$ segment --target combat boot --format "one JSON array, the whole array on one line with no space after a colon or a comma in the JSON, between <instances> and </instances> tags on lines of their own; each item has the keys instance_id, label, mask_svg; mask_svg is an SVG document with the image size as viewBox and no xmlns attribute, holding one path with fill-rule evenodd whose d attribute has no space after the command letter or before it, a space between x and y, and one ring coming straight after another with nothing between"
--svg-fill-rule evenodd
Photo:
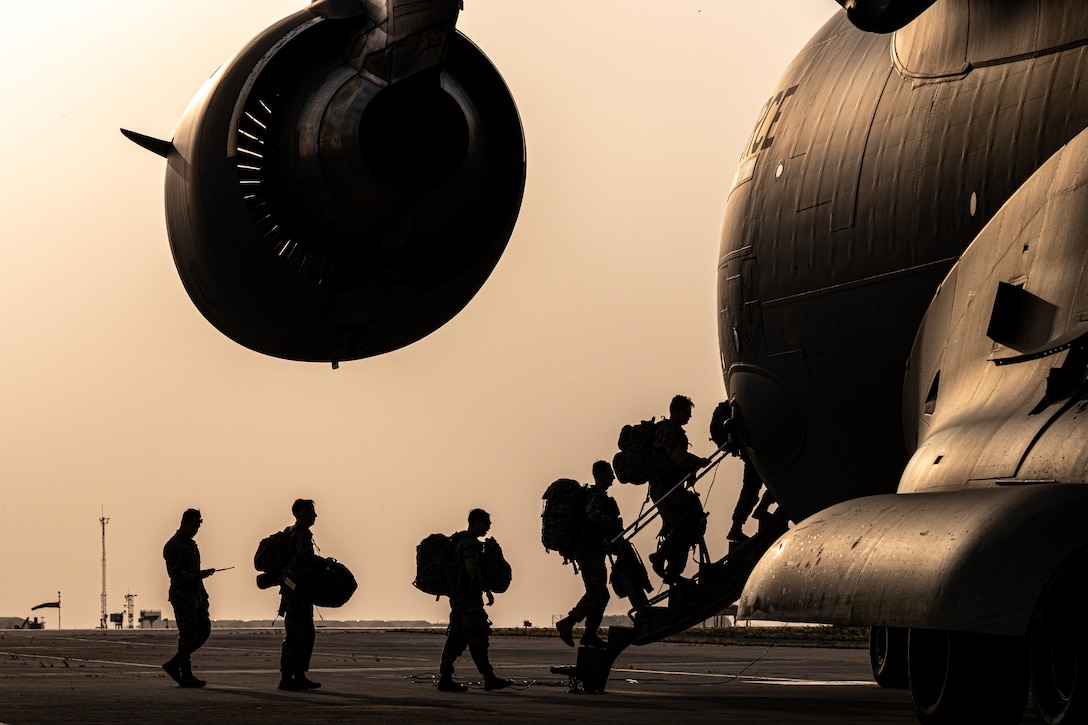
<instances>
[{"instance_id":1,"label":"combat boot","mask_svg":"<svg viewBox=\"0 0 1088 725\"><path fill-rule=\"evenodd\" d=\"M286 672L281 674L281 679L278 685L278 690L297 691L308 689L300 682L295 674L287 673Z\"/></svg>"},{"instance_id":2,"label":"combat boot","mask_svg":"<svg viewBox=\"0 0 1088 725\"><path fill-rule=\"evenodd\" d=\"M310 680L303 674L296 676L295 681L297 684L301 686L300 689L317 689L321 687L320 683Z\"/></svg>"},{"instance_id":3,"label":"combat boot","mask_svg":"<svg viewBox=\"0 0 1088 725\"><path fill-rule=\"evenodd\" d=\"M167 673L169 677L177 683L181 684L181 667L177 660L176 656L162 665L162 669Z\"/></svg>"},{"instance_id":4,"label":"combat boot","mask_svg":"<svg viewBox=\"0 0 1088 725\"><path fill-rule=\"evenodd\" d=\"M439 691L446 692L464 692L468 689L467 685L453 681L451 673L443 673L440 678L436 686Z\"/></svg>"},{"instance_id":5,"label":"combat boot","mask_svg":"<svg viewBox=\"0 0 1088 725\"><path fill-rule=\"evenodd\" d=\"M205 686L206 682L195 677L192 673L190 667L184 665L180 667L181 675L178 685L184 688L200 688Z\"/></svg>"},{"instance_id":6,"label":"combat boot","mask_svg":"<svg viewBox=\"0 0 1088 725\"><path fill-rule=\"evenodd\" d=\"M556 622L556 628L558 631L560 639L566 644L572 648L574 645L573 636L574 620L568 616Z\"/></svg>"},{"instance_id":7,"label":"combat boot","mask_svg":"<svg viewBox=\"0 0 1088 725\"><path fill-rule=\"evenodd\" d=\"M580 640L580 644L583 646L606 649L608 644L595 633L586 633Z\"/></svg>"},{"instance_id":8,"label":"combat boot","mask_svg":"<svg viewBox=\"0 0 1088 725\"><path fill-rule=\"evenodd\" d=\"M484 690L489 691L503 689L513 684L511 680L497 677L493 673L491 674L485 675Z\"/></svg>"}]
</instances>

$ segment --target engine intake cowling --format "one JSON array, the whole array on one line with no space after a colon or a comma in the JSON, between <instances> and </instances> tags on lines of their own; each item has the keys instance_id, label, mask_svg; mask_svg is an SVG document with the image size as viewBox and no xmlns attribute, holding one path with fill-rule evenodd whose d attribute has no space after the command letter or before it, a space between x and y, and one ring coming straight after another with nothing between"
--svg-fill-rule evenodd
<instances>
[{"instance_id":1,"label":"engine intake cowling","mask_svg":"<svg viewBox=\"0 0 1088 725\"><path fill-rule=\"evenodd\" d=\"M443 28L392 26L393 13L375 19L373 12L323 13L319 2L265 30L212 77L187 108L167 156L166 211L171 247L183 284L198 309L221 333L258 352L293 360L334 362L376 355L403 347L433 332L459 312L482 286L505 249L520 207L525 178L524 138L516 107L500 75L479 50L453 28L456 12Z\"/></svg>"}]
</instances>

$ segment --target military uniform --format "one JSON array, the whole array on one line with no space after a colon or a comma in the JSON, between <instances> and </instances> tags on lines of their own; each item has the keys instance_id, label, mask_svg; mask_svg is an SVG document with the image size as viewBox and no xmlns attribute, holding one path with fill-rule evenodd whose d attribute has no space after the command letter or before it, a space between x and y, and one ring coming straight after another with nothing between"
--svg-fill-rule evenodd
<instances>
[{"instance_id":1,"label":"military uniform","mask_svg":"<svg viewBox=\"0 0 1088 725\"><path fill-rule=\"evenodd\" d=\"M194 539L178 530L163 547L163 554L170 582L168 598L173 608L178 635L178 650L174 660L182 673L191 673L191 654L206 642L210 634L209 599L201 574L199 549Z\"/></svg>"},{"instance_id":2,"label":"military uniform","mask_svg":"<svg viewBox=\"0 0 1088 725\"><path fill-rule=\"evenodd\" d=\"M763 482L748 457L739 435L737 419L732 416L731 404L727 401L718 405L713 414L710 426L711 438L722 450L741 459L743 467L742 487L732 517L732 526L727 536L728 540L736 542L743 541L748 538L743 532L743 527L750 515L759 518L766 515L770 505L775 504L775 498L769 491L765 492L761 502L759 495Z\"/></svg>"},{"instance_id":3,"label":"military uniform","mask_svg":"<svg viewBox=\"0 0 1088 725\"><path fill-rule=\"evenodd\" d=\"M585 589L585 593L570 611L567 618L572 626L584 619L587 636L593 640L603 619L604 612L610 598L607 583L608 579L605 561L606 543L622 532L622 522L617 502L604 491L591 486L587 492L586 507L586 519L574 559L581 573Z\"/></svg>"},{"instance_id":4,"label":"military uniform","mask_svg":"<svg viewBox=\"0 0 1088 725\"><path fill-rule=\"evenodd\" d=\"M658 507L662 519L661 540L656 555L650 555L651 562L667 560L670 575L678 576L685 568L689 549L700 541L706 529L706 518L697 495L690 488L683 487L666 496L680 481L700 468L705 461L689 451L689 441L682 426L666 418L655 429L649 481L649 496Z\"/></svg>"},{"instance_id":5,"label":"military uniform","mask_svg":"<svg viewBox=\"0 0 1088 725\"><path fill-rule=\"evenodd\" d=\"M303 593L284 584L280 589L281 599L279 614L283 615L285 636L281 648L280 670L284 677L300 677L308 671L315 641L314 610L310 598ZM288 545L294 561L302 561L315 555L311 529L296 525L289 527L288 533Z\"/></svg>"},{"instance_id":6,"label":"military uniform","mask_svg":"<svg viewBox=\"0 0 1088 725\"><path fill-rule=\"evenodd\" d=\"M489 637L491 633L491 624L484 610L483 592L488 590L482 563L483 549L481 542L466 531L460 531L451 536L455 552L456 565L449 598L451 608L446 640L441 654L440 673L444 676L453 676L455 661L467 647L478 670L486 678L494 678L494 671L488 659Z\"/></svg>"}]
</instances>

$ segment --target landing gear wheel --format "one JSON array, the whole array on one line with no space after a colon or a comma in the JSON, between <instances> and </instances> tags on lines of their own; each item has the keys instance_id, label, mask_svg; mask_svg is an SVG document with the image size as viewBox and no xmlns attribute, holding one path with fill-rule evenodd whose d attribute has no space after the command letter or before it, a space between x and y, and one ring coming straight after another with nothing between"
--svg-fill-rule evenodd
<instances>
[{"instance_id":1,"label":"landing gear wheel","mask_svg":"<svg viewBox=\"0 0 1088 725\"><path fill-rule=\"evenodd\" d=\"M1030 624L1028 643L1030 678L1034 708L1040 721L1049 725L1076 725L1088 722L1088 633L1073 602L1080 602L1079 593L1086 567L1082 562L1079 567L1066 572L1044 597Z\"/></svg>"},{"instance_id":2,"label":"landing gear wheel","mask_svg":"<svg viewBox=\"0 0 1088 725\"><path fill-rule=\"evenodd\" d=\"M924 725L948 725L971 722L1014 725L1020 721L1026 707L1028 688L1025 642L1020 638L970 633L911 629L908 638L908 671L910 688L917 717Z\"/></svg>"},{"instance_id":3,"label":"landing gear wheel","mask_svg":"<svg viewBox=\"0 0 1088 725\"><path fill-rule=\"evenodd\" d=\"M870 628L869 649L870 661L874 680L881 688L904 689L909 687L907 668L907 651L908 629L899 627L874 626Z\"/></svg>"}]
</instances>

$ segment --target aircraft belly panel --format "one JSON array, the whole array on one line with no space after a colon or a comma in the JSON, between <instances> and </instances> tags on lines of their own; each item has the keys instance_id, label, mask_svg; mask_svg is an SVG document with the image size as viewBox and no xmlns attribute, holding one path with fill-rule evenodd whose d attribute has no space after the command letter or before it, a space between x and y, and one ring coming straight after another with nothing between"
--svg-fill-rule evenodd
<instances>
[{"instance_id":1,"label":"aircraft belly panel","mask_svg":"<svg viewBox=\"0 0 1088 725\"><path fill-rule=\"evenodd\" d=\"M1088 513L1088 485L1045 484L1036 486L998 487L952 493L872 496L848 501L825 510L796 526L771 547L755 568L739 600L738 617L850 625L880 625L968 631L1019 636L1025 633L1036 598L1063 563L1088 545L1088 534L1080 524Z\"/></svg>"}]
</instances>

